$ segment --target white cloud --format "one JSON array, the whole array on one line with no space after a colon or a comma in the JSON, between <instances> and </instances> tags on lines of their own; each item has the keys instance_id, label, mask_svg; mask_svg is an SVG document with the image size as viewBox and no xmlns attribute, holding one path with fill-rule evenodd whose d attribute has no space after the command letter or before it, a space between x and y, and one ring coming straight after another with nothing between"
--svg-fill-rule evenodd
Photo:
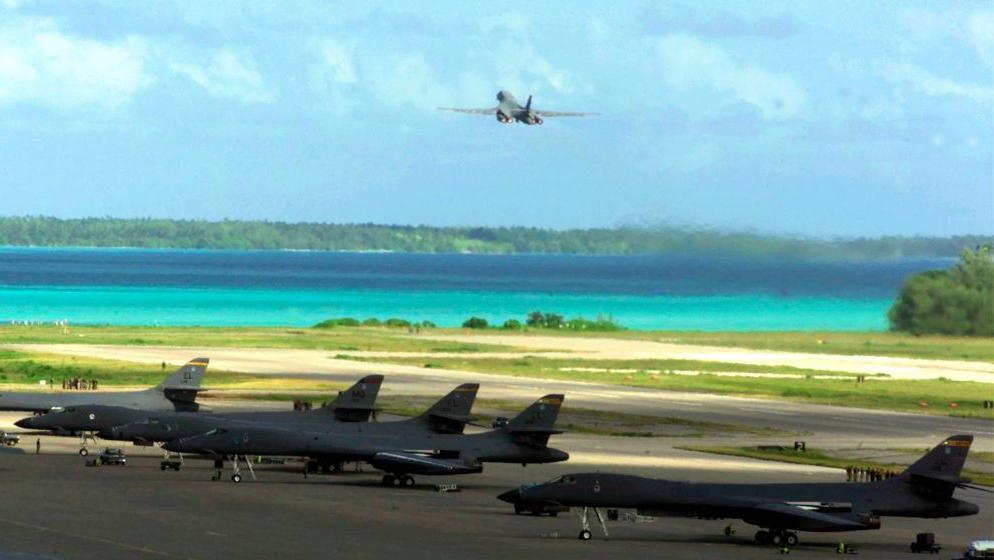
<instances>
[{"instance_id":1,"label":"white cloud","mask_svg":"<svg viewBox=\"0 0 994 560\"><path fill-rule=\"evenodd\" d=\"M112 107L126 103L139 91L153 81L146 71L147 47L141 38L130 36L118 41L100 41L76 37L62 32L51 20L34 18L11 18L0 24L0 105L27 103L62 108L90 105Z\"/></svg>"},{"instance_id":2,"label":"white cloud","mask_svg":"<svg viewBox=\"0 0 994 560\"><path fill-rule=\"evenodd\" d=\"M273 95L256 68L254 60L249 54L238 54L230 49L224 48L214 52L200 62L180 61L173 61L168 64L171 69L202 87L212 96L234 98L246 103L267 103L273 100Z\"/></svg>"},{"instance_id":3,"label":"white cloud","mask_svg":"<svg viewBox=\"0 0 994 560\"><path fill-rule=\"evenodd\" d=\"M320 46L321 62L320 70L336 82L343 83L353 83L357 82L357 77L350 53L346 47L340 43L332 40L324 40Z\"/></svg>"},{"instance_id":4,"label":"white cloud","mask_svg":"<svg viewBox=\"0 0 994 560\"><path fill-rule=\"evenodd\" d=\"M656 50L664 84L677 91L712 90L727 98L747 103L757 108L766 120L782 120L799 116L808 101L804 88L788 75L740 63L734 60L720 47L686 35L674 34L662 37L658 41Z\"/></svg>"},{"instance_id":5,"label":"white cloud","mask_svg":"<svg viewBox=\"0 0 994 560\"><path fill-rule=\"evenodd\" d=\"M883 69L884 76L892 82L909 86L921 93L931 96L940 96L944 95L968 98L978 102L989 102L994 100L994 89L987 87L971 84L965 84L937 76L921 68L906 62L901 63L890 63L884 64Z\"/></svg>"},{"instance_id":6,"label":"white cloud","mask_svg":"<svg viewBox=\"0 0 994 560\"><path fill-rule=\"evenodd\" d=\"M968 35L976 50L981 59L989 65L994 66L994 13L990 12L979 12L974 14L968 19L966 27Z\"/></svg>"}]
</instances>

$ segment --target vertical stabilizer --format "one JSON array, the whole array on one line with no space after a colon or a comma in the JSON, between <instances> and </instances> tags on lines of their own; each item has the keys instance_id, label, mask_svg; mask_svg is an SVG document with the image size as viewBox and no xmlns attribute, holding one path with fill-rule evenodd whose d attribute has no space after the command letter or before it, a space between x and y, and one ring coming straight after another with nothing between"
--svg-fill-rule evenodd
<instances>
[{"instance_id":1,"label":"vertical stabilizer","mask_svg":"<svg viewBox=\"0 0 994 560\"><path fill-rule=\"evenodd\" d=\"M471 419L471 410L478 392L479 384L475 383L466 383L457 387L441 399L421 415L421 419L427 422L432 430L441 433L463 433L465 426Z\"/></svg>"},{"instance_id":2,"label":"vertical stabilizer","mask_svg":"<svg viewBox=\"0 0 994 560\"><path fill-rule=\"evenodd\" d=\"M336 420L348 422L363 422L368 421L375 408L376 399L384 378L382 374L372 374L364 377L349 388L339 393L336 399L325 408L333 413Z\"/></svg>"},{"instance_id":3,"label":"vertical stabilizer","mask_svg":"<svg viewBox=\"0 0 994 560\"><path fill-rule=\"evenodd\" d=\"M555 423L565 396L561 394L551 394L541 398L508 422L504 429L508 431L517 438L530 444L543 446L547 444L549 436L561 432L555 429Z\"/></svg>"},{"instance_id":4,"label":"vertical stabilizer","mask_svg":"<svg viewBox=\"0 0 994 560\"><path fill-rule=\"evenodd\" d=\"M973 435L955 435L949 437L910 466L902 473L901 478L915 484L925 486L936 492L951 495L956 486L970 481L960 476L973 440Z\"/></svg>"}]
</instances>

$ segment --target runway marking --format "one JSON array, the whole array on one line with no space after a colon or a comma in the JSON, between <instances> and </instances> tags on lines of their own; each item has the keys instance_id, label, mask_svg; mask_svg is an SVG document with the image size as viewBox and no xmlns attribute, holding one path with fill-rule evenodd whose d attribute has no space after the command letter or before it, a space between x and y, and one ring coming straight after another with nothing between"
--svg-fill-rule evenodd
<instances>
[{"instance_id":1,"label":"runway marking","mask_svg":"<svg viewBox=\"0 0 994 560\"><path fill-rule=\"evenodd\" d=\"M0 518L0 523L4 523L23 528L33 529L39 531L52 533L68 537L86 540L97 543L111 545L131 551L138 552L145 554L152 554L172 558L184 558L180 556L175 556L166 552L103 538L79 534L75 532L63 531L44 526L32 524L14 520Z\"/></svg>"}]
</instances>

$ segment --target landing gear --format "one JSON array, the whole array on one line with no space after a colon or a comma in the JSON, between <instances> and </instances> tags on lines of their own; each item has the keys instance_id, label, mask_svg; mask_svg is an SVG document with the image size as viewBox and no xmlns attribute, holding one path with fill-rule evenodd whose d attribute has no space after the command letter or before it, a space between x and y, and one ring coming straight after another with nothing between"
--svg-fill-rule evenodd
<instances>
[{"instance_id":1,"label":"landing gear","mask_svg":"<svg viewBox=\"0 0 994 560\"><path fill-rule=\"evenodd\" d=\"M770 529L772 530L761 530L756 532L755 539L758 544L765 545L787 546L792 547L797 545L799 541L797 534L791 531Z\"/></svg>"},{"instance_id":2,"label":"landing gear","mask_svg":"<svg viewBox=\"0 0 994 560\"><path fill-rule=\"evenodd\" d=\"M412 476L405 474L396 475L388 474L383 476L382 481L382 485L390 487L407 487L409 488L414 486L415 482Z\"/></svg>"},{"instance_id":3,"label":"landing gear","mask_svg":"<svg viewBox=\"0 0 994 560\"><path fill-rule=\"evenodd\" d=\"M581 540L589 540L592 538L592 534L588 518L588 511L592 509L597 519L604 534L605 540L609 539L609 534L603 517L597 507L589 508L585 506L581 511L581 522L582 528L578 538Z\"/></svg>"},{"instance_id":4,"label":"landing gear","mask_svg":"<svg viewBox=\"0 0 994 560\"><path fill-rule=\"evenodd\" d=\"M237 455L232 456L233 472L230 480L234 483L239 483L242 479L239 466L239 456ZM242 456L253 480L257 480L250 461L246 456Z\"/></svg>"},{"instance_id":5,"label":"landing gear","mask_svg":"<svg viewBox=\"0 0 994 560\"><path fill-rule=\"evenodd\" d=\"M87 442L92 441L94 445L97 445L98 443L97 439L93 433L94 432L84 432L86 431L80 433L80 443L81 447L79 451L79 455L84 457L88 455Z\"/></svg>"}]
</instances>

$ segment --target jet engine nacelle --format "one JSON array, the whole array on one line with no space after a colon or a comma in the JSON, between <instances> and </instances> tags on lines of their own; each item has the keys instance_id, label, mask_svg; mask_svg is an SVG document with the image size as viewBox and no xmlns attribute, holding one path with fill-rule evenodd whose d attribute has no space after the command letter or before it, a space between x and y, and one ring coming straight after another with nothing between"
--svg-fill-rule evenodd
<instances>
[{"instance_id":1,"label":"jet engine nacelle","mask_svg":"<svg viewBox=\"0 0 994 560\"><path fill-rule=\"evenodd\" d=\"M497 112L496 110L496 117L498 121L505 124L509 124L513 122L511 118L502 112L498 110Z\"/></svg>"}]
</instances>

